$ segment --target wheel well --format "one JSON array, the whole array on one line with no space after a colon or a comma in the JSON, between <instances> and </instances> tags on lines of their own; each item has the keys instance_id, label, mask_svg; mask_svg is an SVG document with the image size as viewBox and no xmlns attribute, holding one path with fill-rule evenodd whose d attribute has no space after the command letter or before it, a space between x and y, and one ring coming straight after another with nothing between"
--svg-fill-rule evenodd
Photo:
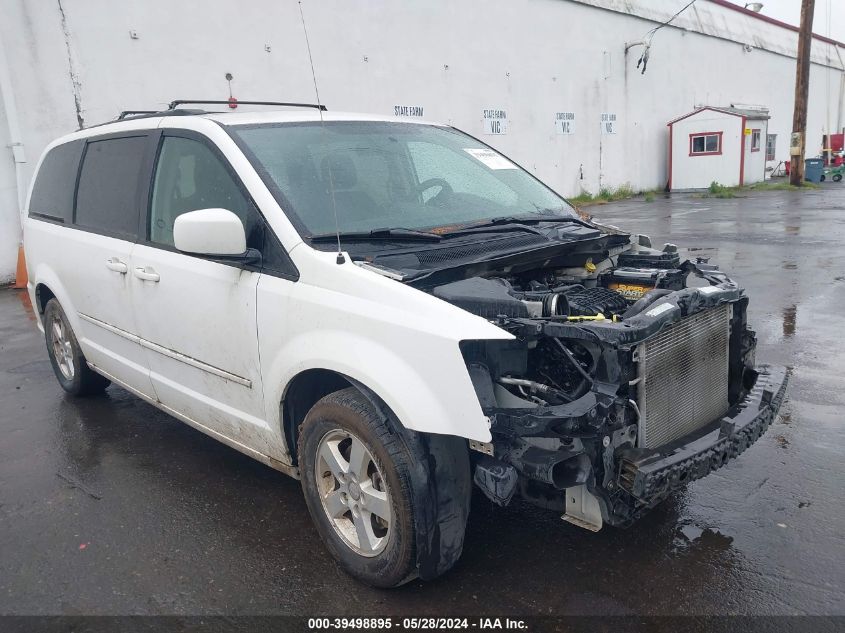
<instances>
[{"instance_id":1,"label":"wheel well","mask_svg":"<svg viewBox=\"0 0 845 633\"><path fill-rule=\"evenodd\" d=\"M39 314L43 315L47 303L50 299L55 298L54 293L44 284L40 283L36 285L35 291L36 303Z\"/></svg>"},{"instance_id":2,"label":"wheel well","mask_svg":"<svg viewBox=\"0 0 845 633\"><path fill-rule=\"evenodd\" d=\"M298 374L290 383L285 391L281 405L281 414L284 433L294 465L298 463L297 447L299 427L310 409L323 397L336 391L347 388L352 384L345 376L334 371L321 369L311 369Z\"/></svg>"}]
</instances>

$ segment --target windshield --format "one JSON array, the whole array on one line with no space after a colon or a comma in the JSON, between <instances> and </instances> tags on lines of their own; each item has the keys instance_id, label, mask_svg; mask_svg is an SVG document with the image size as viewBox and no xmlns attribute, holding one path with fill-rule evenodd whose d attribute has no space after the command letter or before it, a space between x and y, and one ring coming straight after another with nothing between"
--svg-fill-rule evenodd
<instances>
[{"instance_id":1,"label":"windshield","mask_svg":"<svg viewBox=\"0 0 845 633\"><path fill-rule=\"evenodd\" d=\"M321 235L335 232L334 205L340 232L365 232L382 228L425 229L444 233L452 228L502 217L518 217L532 214L574 216L572 208L559 196L528 173L480 142L451 128L398 122L335 122L265 124L229 128L297 228L306 235Z\"/></svg>"}]
</instances>

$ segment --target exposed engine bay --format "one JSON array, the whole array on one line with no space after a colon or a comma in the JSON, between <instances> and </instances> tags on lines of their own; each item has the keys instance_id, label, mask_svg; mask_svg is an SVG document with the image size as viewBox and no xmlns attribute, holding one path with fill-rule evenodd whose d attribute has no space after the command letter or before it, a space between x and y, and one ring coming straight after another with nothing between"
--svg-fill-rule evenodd
<instances>
[{"instance_id":1,"label":"exposed engine bay","mask_svg":"<svg viewBox=\"0 0 845 633\"><path fill-rule=\"evenodd\" d=\"M702 477L740 453L764 431L776 413L785 388L785 375L755 367L755 335L746 325L747 296L732 280L706 261L681 261L673 244L656 251L645 236L636 236L602 258L589 257L579 266L521 266L517 272L495 270L431 287L432 295L491 321L515 336L511 341L464 341L461 349L483 410L490 420L492 443L470 443L476 454L474 481L495 504L507 505L515 494L541 506L563 511L565 520L595 531L605 523L626 526L685 482ZM698 287L687 287L689 279L698 278Z\"/></svg>"}]
</instances>

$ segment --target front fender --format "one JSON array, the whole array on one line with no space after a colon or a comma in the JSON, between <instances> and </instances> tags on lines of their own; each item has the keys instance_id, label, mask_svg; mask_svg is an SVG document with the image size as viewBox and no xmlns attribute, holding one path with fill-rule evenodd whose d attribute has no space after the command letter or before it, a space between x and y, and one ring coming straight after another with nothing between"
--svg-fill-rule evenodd
<instances>
[{"instance_id":1,"label":"front fender","mask_svg":"<svg viewBox=\"0 0 845 633\"><path fill-rule=\"evenodd\" d=\"M487 442L491 439L487 417L483 414L457 342L442 339L424 341L425 355L406 357L379 341L338 330L322 331L300 335L283 347L270 373L280 376L269 383L278 386L270 401L281 402L287 385L299 374L310 369L325 369L347 376L362 384L381 398L405 428L415 431L451 435ZM300 360L292 365L288 361L295 358Z\"/></svg>"},{"instance_id":2,"label":"front fender","mask_svg":"<svg viewBox=\"0 0 845 633\"><path fill-rule=\"evenodd\" d=\"M348 263L338 267L333 253L319 253L300 247L292 251L302 278L295 284L265 277L259 282L258 317L262 351L261 360L267 415L277 408L290 381L304 370L319 369L334 371L360 382L380 397L405 428L421 432L451 435L486 442L491 438L488 421L482 411L458 343L466 339L511 339L512 335L485 320L423 292Z\"/></svg>"}]
</instances>

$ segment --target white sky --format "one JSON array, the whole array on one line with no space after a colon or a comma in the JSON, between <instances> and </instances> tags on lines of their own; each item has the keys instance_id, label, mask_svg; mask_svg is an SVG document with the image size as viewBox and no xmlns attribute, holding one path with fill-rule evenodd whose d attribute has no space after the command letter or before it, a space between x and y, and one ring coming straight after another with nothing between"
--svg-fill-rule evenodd
<instances>
[{"instance_id":1,"label":"white sky","mask_svg":"<svg viewBox=\"0 0 845 633\"><path fill-rule=\"evenodd\" d=\"M816 0L813 28L814 33L830 37L837 40L845 42L845 0ZM796 26L800 24L800 14L801 0L763 0L763 8L760 13ZM736 0L730 1L743 7L747 2Z\"/></svg>"}]
</instances>

